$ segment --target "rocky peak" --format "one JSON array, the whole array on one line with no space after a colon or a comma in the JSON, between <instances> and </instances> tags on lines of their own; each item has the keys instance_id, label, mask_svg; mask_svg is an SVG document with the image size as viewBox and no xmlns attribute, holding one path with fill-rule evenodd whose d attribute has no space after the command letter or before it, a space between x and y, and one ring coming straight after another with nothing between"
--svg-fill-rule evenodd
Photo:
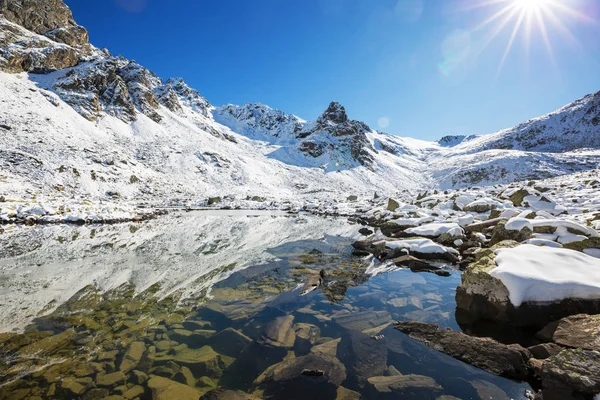
<instances>
[{"instance_id":1,"label":"rocky peak","mask_svg":"<svg viewBox=\"0 0 600 400\"><path fill-rule=\"evenodd\" d=\"M345 108L341 104L337 102L331 102L329 106L325 112L318 118L317 122L320 124L324 124L330 122L335 124L339 124L346 123L348 119Z\"/></svg>"},{"instance_id":2,"label":"rocky peak","mask_svg":"<svg viewBox=\"0 0 600 400\"><path fill-rule=\"evenodd\" d=\"M208 111L211 107L210 103L202 96L200 95L198 91L192 88L181 78L170 78L164 83L164 87L161 91L163 98L169 98L163 96L169 96L169 92L174 93L179 99L182 104L187 106L196 112L199 112L205 116L208 116Z\"/></svg>"},{"instance_id":3,"label":"rocky peak","mask_svg":"<svg viewBox=\"0 0 600 400\"><path fill-rule=\"evenodd\" d=\"M86 29L76 24L71 11L65 3L61 0L0 0L0 12L6 19L23 27L28 30L38 34L46 36L55 41L67 44L71 46L76 46L83 45L88 43L88 34Z\"/></svg>"}]
</instances>

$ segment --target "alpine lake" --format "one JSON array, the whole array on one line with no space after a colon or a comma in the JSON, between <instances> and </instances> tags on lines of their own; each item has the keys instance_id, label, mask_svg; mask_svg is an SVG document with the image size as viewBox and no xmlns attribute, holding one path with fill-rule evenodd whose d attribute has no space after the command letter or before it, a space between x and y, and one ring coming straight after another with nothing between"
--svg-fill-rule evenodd
<instances>
[{"instance_id":1,"label":"alpine lake","mask_svg":"<svg viewBox=\"0 0 600 400\"><path fill-rule=\"evenodd\" d=\"M524 399L529 385L494 376L422 345L393 328L396 321L421 321L461 331L455 317L455 291L460 282L460 271L448 265L449 277L394 268L365 257L353 257L351 244L360 237L359 226L343 218L326 218L303 214L292 215L272 212L197 211L172 213L146 222L109 225L4 226L0 238L0 333L0 400L41 399L252 399Z\"/></svg>"}]
</instances>

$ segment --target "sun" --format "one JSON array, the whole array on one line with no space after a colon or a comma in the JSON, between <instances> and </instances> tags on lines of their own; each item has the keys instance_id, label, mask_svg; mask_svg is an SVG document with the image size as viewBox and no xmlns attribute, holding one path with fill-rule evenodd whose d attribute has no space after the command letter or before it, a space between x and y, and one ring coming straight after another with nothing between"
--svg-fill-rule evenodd
<instances>
[{"instance_id":1,"label":"sun","mask_svg":"<svg viewBox=\"0 0 600 400\"><path fill-rule=\"evenodd\" d=\"M521 10L530 13L538 12L540 10L551 5L552 1L550 0L514 0L517 7L521 8Z\"/></svg>"},{"instance_id":2,"label":"sun","mask_svg":"<svg viewBox=\"0 0 600 400\"><path fill-rule=\"evenodd\" d=\"M472 8L489 8L494 10L491 15L475 27L472 32L482 31L486 32L481 49L485 49L488 45L506 29L510 29L510 35L497 71L498 77L515 42L520 36L528 52L533 39L541 39L553 63L556 64L551 38L561 38L568 41L575 47L581 47L569 27L574 23L597 23L593 19L577 8L578 0L477 0Z\"/></svg>"}]
</instances>

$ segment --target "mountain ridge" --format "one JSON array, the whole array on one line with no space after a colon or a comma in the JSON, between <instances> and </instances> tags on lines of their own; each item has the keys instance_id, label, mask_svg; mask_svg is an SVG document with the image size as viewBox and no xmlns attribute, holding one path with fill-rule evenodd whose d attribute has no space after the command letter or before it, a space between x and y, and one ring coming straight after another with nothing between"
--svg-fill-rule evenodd
<instances>
[{"instance_id":1,"label":"mountain ridge","mask_svg":"<svg viewBox=\"0 0 600 400\"><path fill-rule=\"evenodd\" d=\"M76 196L97 201L105 199L167 203L185 201L200 202L208 196L265 196L280 199L342 196L348 193L389 193L433 187L444 188L491 184L548 177L597 168L600 162L600 92L586 96L551 113L490 135L454 136L430 142L378 132L363 122L350 119L342 105L333 101L315 121L306 121L294 115L259 104L214 106L181 78L163 79L136 62L93 47L68 10L60 0L0 0L0 11L25 4L29 7L20 14L0 15L0 75L4 88L0 92L0 100L12 113L0 116L0 124L8 128L0 141L0 160L5 170L0 180L1 191L15 198L42 196L46 198ZM29 30L18 24L31 14L44 16ZM57 15L38 11L56 5ZM57 34L57 29L73 35Z\"/></svg>"}]
</instances>

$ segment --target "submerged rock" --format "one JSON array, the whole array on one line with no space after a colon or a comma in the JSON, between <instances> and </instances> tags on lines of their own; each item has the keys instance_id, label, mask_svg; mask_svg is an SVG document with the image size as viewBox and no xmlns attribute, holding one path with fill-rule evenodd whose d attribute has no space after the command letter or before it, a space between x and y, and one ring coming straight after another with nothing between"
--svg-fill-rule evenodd
<instances>
[{"instance_id":1,"label":"submerged rock","mask_svg":"<svg viewBox=\"0 0 600 400\"><path fill-rule=\"evenodd\" d=\"M194 388L169 379L157 376L151 376L147 386L152 390L152 400L170 400L174 399L181 400L197 400L201 397L201 392Z\"/></svg>"},{"instance_id":2,"label":"submerged rock","mask_svg":"<svg viewBox=\"0 0 600 400\"><path fill-rule=\"evenodd\" d=\"M368 378L368 382L370 385L369 389L375 392L375 397L384 399L388 398L392 399L405 398L434 399L440 394L443 389L433 378L424 376L412 375L376 376Z\"/></svg>"},{"instance_id":3,"label":"submerged rock","mask_svg":"<svg viewBox=\"0 0 600 400\"><path fill-rule=\"evenodd\" d=\"M266 345L276 347L291 348L294 346L295 338L295 333L292 327L295 316L289 315L287 316L278 317L270 323L268 324L260 338L260 342Z\"/></svg>"},{"instance_id":4,"label":"submerged rock","mask_svg":"<svg viewBox=\"0 0 600 400\"><path fill-rule=\"evenodd\" d=\"M496 375L513 379L524 380L530 376L528 361L532 356L528 350L516 344L506 345L489 338L472 337L461 332L454 331L450 329L441 329L435 325L413 322L400 322L396 324L396 328L410 337L436 350L451 356L459 360L475 366Z\"/></svg>"},{"instance_id":5,"label":"submerged rock","mask_svg":"<svg viewBox=\"0 0 600 400\"><path fill-rule=\"evenodd\" d=\"M351 374L350 379L352 383L364 388L368 377L376 375L382 375L387 369L387 352L386 339L380 340L374 340L370 335L356 331L349 331L343 335L337 349L337 353L339 357Z\"/></svg>"},{"instance_id":6,"label":"submerged rock","mask_svg":"<svg viewBox=\"0 0 600 400\"><path fill-rule=\"evenodd\" d=\"M310 398L316 394L321 399L325 393L331 393L331 398L335 398L336 390L346 378L346 370L344 366L337 358L322 354L312 353L306 356L285 360L268 368L255 380L254 385L259 388L268 396L273 396L277 398Z\"/></svg>"}]
</instances>

